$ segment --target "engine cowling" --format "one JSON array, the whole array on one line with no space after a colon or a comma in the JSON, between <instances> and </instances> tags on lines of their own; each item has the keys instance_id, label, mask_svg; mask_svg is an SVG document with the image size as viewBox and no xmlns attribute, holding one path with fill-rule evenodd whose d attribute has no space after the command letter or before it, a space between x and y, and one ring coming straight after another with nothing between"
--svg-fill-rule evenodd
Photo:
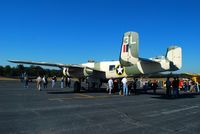
<instances>
[{"instance_id":1,"label":"engine cowling","mask_svg":"<svg viewBox=\"0 0 200 134\"><path fill-rule=\"evenodd\" d=\"M85 67L86 68L63 68L63 75L66 76L70 77L79 78L87 77L93 74L93 70L89 68Z\"/></svg>"},{"instance_id":2,"label":"engine cowling","mask_svg":"<svg viewBox=\"0 0 200 134\"><path fill-rule=\"evenodd\" d=\"M63 75L66 76L70 76L69 73L68 69L69 71L69 68L63 68Z\"/></svg>"},{"instance_id":3,"label":"engine cowling","mask_svg":"<svg viewBox=\"0 0 200 134\"><path fill-rule=\"evenodd\" d=\"M93 70L89 68L84 68L84 76L87 76L85 77L92 75L93 74Z\"/></svg>"}]
</instances>

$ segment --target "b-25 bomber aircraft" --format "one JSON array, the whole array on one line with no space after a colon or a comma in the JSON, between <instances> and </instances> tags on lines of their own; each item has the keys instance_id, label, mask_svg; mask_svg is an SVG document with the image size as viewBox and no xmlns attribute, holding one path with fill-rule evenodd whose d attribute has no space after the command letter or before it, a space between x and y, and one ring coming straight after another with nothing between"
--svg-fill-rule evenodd
<instances>
[{"instance_id":1,"label":"b-25 bomber aircraft","mask_svg":"<svg viewBox=\"0 0 200 134\"><path fill-rule=\"evenodd\" d=\"M42 62L23 61L17 60L9 60L9 62L20 64L28 64L45 66L58 67L62 69L63 71L63 75L68 77L77 78L79 79L74 83L74 92L79 92L81 88L81 80L88 78L87 79L89 83L89 86L96 85L98 88L101 84L101 83L106 81L110 78L114 78L113 79L117 78L128 77L132 77L140 75L150 74L168 71L174 71L179 70L182 66L182 51L181 47L175 46L170 46L167 50L166 54L167 55L158 57L146 59L145 58L141 58L138 56L139 38L138 33L136 32L125 32L122 41L120 57L119 56L119 61L108 61L94 62L90 62L82 64L61 64Z\"/></svg>"}]
</instances>

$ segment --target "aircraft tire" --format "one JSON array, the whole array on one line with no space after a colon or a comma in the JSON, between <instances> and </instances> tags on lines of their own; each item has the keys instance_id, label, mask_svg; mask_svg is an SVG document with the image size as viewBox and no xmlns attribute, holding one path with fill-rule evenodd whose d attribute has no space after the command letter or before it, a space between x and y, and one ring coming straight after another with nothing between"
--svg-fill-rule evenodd
<instances>
[{"instance_id":1,"label":"aircraft tire","mask_svg":"<svg viewBox=\"0 0 200 134\"><path fill-rule=\"evenodd\" d=\"M74 92L76 92L76 93L80 92L80 88L81 88L80 82L76 81L74 84Z\"/></svg>"}]
</instances>

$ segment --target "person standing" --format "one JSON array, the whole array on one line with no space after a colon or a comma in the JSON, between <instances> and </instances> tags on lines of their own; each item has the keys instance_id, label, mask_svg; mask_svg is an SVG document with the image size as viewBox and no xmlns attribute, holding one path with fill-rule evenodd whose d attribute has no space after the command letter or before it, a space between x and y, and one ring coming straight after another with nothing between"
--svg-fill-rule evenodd
<instances>
[{"instance_id":1,"label":"person standing","mask_svg":"<svg viewBox=\"0 0 200 134\"><path fill-rule=\"evenodd\" d=\"M178 81L176 77L174 77L174 79L172 83L173 91L173 95L174 97L178 97L178 93L179 83L179 79Z\"/></svg>"},{"instance_id":2,"label":"person standing","mask_svg":"<svg viewBox=\"0 0 200 134\"><path fill-rule=\"evenodd\" d=\"M128 84L128 95L131 95L132 90L133 82L132 82Z\"/></svg>"},{"instance_id":3,"label":"person standing","mask_svg":"<svg viewBox=\"0 0 200 134\"><path fill-rule=\"evenodd\" d=\"M48 77L45 76L46 85L45 85L47 89L48 85Z\"/></svg>"},{"instance_id":4,"label":"person standing","mask_svg":"<svg viewBox=\"0 0 200 134\"><path fill-rule=\"evenodd\" d=\"M200 92L199 85L198 81L197 83L196 81L196 85L197 93L199 93Z\"/></svg>"},{"instance_id":5,"label":"person standing","mask_svg":"<svg viewBox=\"0 0 200 134\"><path fill-rule=\"evenodd\" d=\"M108 82L109 92L109 94L111 94L113 87L113 81L111 77Z\"/></svg>"},{"instance_id":6,"label":"person standing","mask_svg":"<svg viewBox=\"0 0 200 134\"><path fill-rule=\"evenodd\" d=\"M124 77L121 82L122 82L123 86L123 94L124 96L128 96L128 92L127 81L126 77Z\"/></svg>"},{"instance_id":7,"label":"person standing","mask_svg":"<svg viewBox=\"0 0 200 134\"><path fill-rule=\"evenodd\" d=\"M179 85L180 81L178 76L177 78L176 83L176 91L177 97L179 95L179 91L180 87Z\"/></svg>"},{"instance_id":8,"label":"person standing","mask_svg":"<svg viewBox=\"0 0 200 134\"><path fill-rule=\"evenodd\" d=\"M20 76L20 80L22 84L24 81L24 74L26 73L22 73Z\"/></svg>"},{"instance_id":9,"label":"person standing","mask_svg":"<svg viewBox=\"0 0 200 134\"><path fill-rule=\"evenodd\" d=\"M51 80L52 80L52 88L54 88L55 84L55 80L56 82L55 78L56 79L54 75Z\"/></svg>"},{"instance_id":10,"label":"person standing","mask_svg":"<svg viewBox=\"0 0 200 134\"><path fill-rule=\"evenodd\" d=\"M133 84L133 92L136 96L137 83L137 79L134 79Z\"/></svg>"},{"instance_id":11,"label":"person standing","mask_svg":"<svg viewBox=\"0 0 200 134\"><path fill-rule=\"evenodd\" d=\"M68 87L68 77L65 77L65 87Z\"/></svg>"},{"instance_id":12,"label":"person standing","mask_svg":"<svg viewBox=\"0 0 200 134\"><path fill-rule=\"evenodd\" d=\"M189 80L185 80L184 84L185 86L185 92L188 92L189 90Z\"/></svg>"},{"instance_id":13,"label":"person standing","mask_svg":"<svg viewBox=\"0 0 200 134\"><path fill-rule=\"evenodd\" d=\"M37 84L37 88L40 92L41 91L41 87L42 79L40 76L41 75L39 75L36 80Z\"/></svg>"},{"instance_id":14,"label":"person standing","mask_svg":"<svg viewBox=\"0 0 200 134\"><path fill-rule=\"evenodd\" d=\"M115 79L113 85L113 93L118 92L118 81L119 80Z\"/></svg>"},{"instance_id":15,"label":"person standing","mask_svg":"<svg viewBox=\"0 0 200 134\"><path fill-rule=\"evenodd\" d=\"M172 85L170 79L169 81L169 76L166 81L166 94L167 96L171 96L171 87Z\"/></svg>"},{"instance_id":16,"label":"person standing","mask_svg":"<svg viewBox=\"0 0 200 134\"><path fill-rule=\"evenodd\" d=\"M43 84L43 88L47 88L47 78L45 76L42 78Z\"/></svg>"},{"instance_id":17,"label":"person standing","mask_svg":"<svg viewBox=\"0 0 200 134\"><path fill-rule=\"evenodd\" d=\"M123 91L123 86L121 80L119 80L118 85L119 94L120 96L124 93L123 92L122 89Z\"/></svg>"},{"instance_id":18,"label":"person standing","mask_svg":"<svg viewBox=\"0 0 200 134\"><path fill-rule=\"evenodd\" d=\"M67 81L67 85L70 89L71 81L71 80L68 76Z\"/></svg>"},{"instance_id":19,"label":"person standing","mask_svg":"<svg viewBox=\"0 0 200 134\"><path fill-rule=\"evenodd\" d=\"M65 84L65 86L70 88L71 83L71 79L68 77L66 77Z\"/></svg>"},{"instance_id":20,"label":"person standing","mask_svg":"<svg viewBox=\"0 0 200 134\"><path fill-rule=\"evenodd\" d=\"M195 92L195 81L192 80L190 88L190 92L193 93Z\"/></svg>"},{"instance_id":21,"label":"person standing","mask_svg":"<svg viewBox=\"0 0 200 134\"><path fill-rule=\"evenodd\" d=\"M172 87L173 89L172 88L173 92L173 96L176 96L176 77L174 77L174 80L172 82Z\"/></svg>"},{"instance_id":22,"label":"person standing","mask_svg":"<svg viewBox=\"0 0 200 134\"><path fill-rule=\"evenodd\" d=\"M28 88L28 83L29 85L28 81L29 82L28 74L27 73L24 77L25 84L24 87L27 88Z\"/></svg>"},{"instance_id":23,"label":"person standing","mask_svg":"<svg viewBox=\"0 0 200 134\"><path fill-rule=\"evenodd\" d=\"M64 88L64 77L62 77L61 80L61 88Z\"/></svg>"},{"instance_id":24,"label":"person standing","mask_svg":"<svg viewBox=\"0 0 200 134\"><path fill-rule=\"evenodd\" d=\"M153 93L156 94L156 90L158 86L157 81L155 79L152 84Z\"/></svg>"}]
</instances>

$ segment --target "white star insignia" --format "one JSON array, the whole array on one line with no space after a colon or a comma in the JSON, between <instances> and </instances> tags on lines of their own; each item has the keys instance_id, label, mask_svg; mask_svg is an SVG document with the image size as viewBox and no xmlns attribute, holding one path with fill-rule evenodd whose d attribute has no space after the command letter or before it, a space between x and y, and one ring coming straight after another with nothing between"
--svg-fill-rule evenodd
<instances>
[{"instance_id":1,"label":"white star insignia","mask_svg":"<svg viewBox=\"0 0 200 134\"><path fill-rule=\"evenodd\" d=\"M122 74L123 72L122 73L123 69L120 65L117 69L118 73L118 74Z\"/></svg>"}]
</instances>

